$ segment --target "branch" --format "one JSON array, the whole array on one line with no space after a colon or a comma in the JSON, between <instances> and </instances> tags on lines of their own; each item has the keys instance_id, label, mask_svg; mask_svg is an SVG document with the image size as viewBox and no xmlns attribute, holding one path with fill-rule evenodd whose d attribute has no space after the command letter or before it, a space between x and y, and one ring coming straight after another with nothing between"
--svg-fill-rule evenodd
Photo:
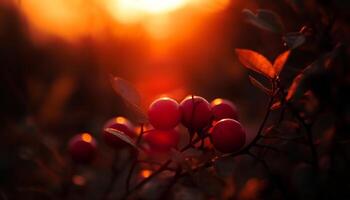
<instances>
[{"instance_id":1,"label":"branch","mask_svg":"<svg viewBox=\"0 0 350 200\"><path fill-rule=\"evenodd\" d=\"M309 147L311 152L312 160L312 165L315 170L318 171L318 156L316 148L313 142L313 138L312 134L311 125L305 122L305 121L300 115L298 111L294 108L290 102L287 102L287 105L289 109L290 109L292 113L297 119L304 127L306 131L307 141Z\"/></svg>"}]
</instances>

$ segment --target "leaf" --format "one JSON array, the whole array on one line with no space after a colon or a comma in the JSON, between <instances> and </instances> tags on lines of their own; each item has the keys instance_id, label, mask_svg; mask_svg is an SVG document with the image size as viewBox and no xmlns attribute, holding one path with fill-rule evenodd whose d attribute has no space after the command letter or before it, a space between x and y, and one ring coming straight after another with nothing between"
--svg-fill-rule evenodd
<instances>
[{"instance_id":1,"label":"leaf","mask_svg":"<svg viewBox=\"0 0 350 200\"><path fill-rule=\"evenodd\" d=\"M294 78L294 79L291 85L288 90L288 92L286 96L286 101L290 101L292 99L296 92L304 76L302 73L298 75Z\"/></svg>"},{"instance_id":2,"label":"leaf","mask_svg":"<svg viewBox=\"0 0 350 200\"><path fill-rule=\"evenodd\" d=\"M294 49L300 46L305 43L306 39L303 33L297 32L290 32L292 33L288 33L282 38L285 43L286 46L291 49Z\"/></svg>"},{"instance_id":3,"label":"leaf","mask_svg":"<svg viewBox=\"0 0 350 200\"><path fill-rule=\"evenodd\" d=\"M280 101L278 101L274 103L270 108L272 110L276 110L280 108L281 108L282 105Z\"/></svg>"},{"instance_id":4,"label":"leaf","mask_svg":"<svg viewBox=\"0 0 350 200\"><path fill-rule=\"evenodd\" d=\"M141 121L143 122L147 121L147 118L145 113L144 112L141 108L141 98L138 92L131 83L121 78L111 76L110 80L113 88L116 93L122 97L126 104L132 108L136 113Z\"/></svg>"},{"instance_id":5,"label":"leaf","mask_svg":"<svg viewBox=\"0 0 350 200\"><path fill-rule=\"evenodd\" d=\"M236 53L240 61L245 67L264 75L269 78L273 79L276 75L275 71L272 65L269 60L262 55L254 51L245 49L235 49Z\"/></svg>"},{"instance_id":6,"label":"leaf","mask_svg":"<svg viewBox=\"0 0 350 200\"><path fill-rule=\"evenodd\" d=\"M294 98L299 98L303 95L307 88L304 87L306 87L304 83L307 78L313 75L323 72L325 69L325 62L329 56L332 54L325 54L305 68L303 71L294 78L292 83L288 90L288 92L286 96L286 101L290 101Z\"/></svg>"},{"instance_id":7,"label":"leaf","mask_svg":"<svg viewBox=\"0 0 350 200\"><path fill-rule=\"evenodd\" d=\"M266 88L265 86L253 77L251 76L249 76L249 79L254 86L260 89L267 94L271 96L272 94L272 93L271 89Z\"/></svg>"},{"instance_id":8,"label":"leaf","mask_svg":"<svg viewBox=\"0 0 350 200\"><path fill-rule=\"evenodd\" d=\"M141 150L136 144L133 140L133 139L123 132L120 131L112 128L106 128L105 131L114 135L115 136L116 136L125 142L129 144L135 148L140 151Z\"/></svg>"},{"instance_id":9,"label":"leaf","mask_svg":"<svg viewBox=\"0 0 350 200\"><path fill-rule=\"evenodd\" d=\"M117 94L121 96L123 99L132 104L139 106L141 103L141 98L139 94L132 84L125 80L121 78L117 77L111 77L111 81L113 88Z\"/></svg>"},{"instance_id":10,"label":"leaf","mask_svg":"<svg viewBox=\"0 0 350 200\"><path fill-rule=\"evenodd\" d=\"M287 51L286 51L278 56L275 60L273 66L275 70L277 75L281 72L286 62L287 61L291 51L289 50Z\"/></svg>"},{"instance_id":11,"label":"leaf","mask_svg":"<svg viewBox=\"0 0 350 200\"><path fill-rule=\"evenodd\" d=\"M247 23L248 22L257 27L261 29L276 33L282 33L284 29L284 26L281 19L279 15L272 11L263 9L259 9L257 10L257 14L254 14L251 10L247 9L245 9L241 12L246 16Z\"/></svg>"}]
</instances>

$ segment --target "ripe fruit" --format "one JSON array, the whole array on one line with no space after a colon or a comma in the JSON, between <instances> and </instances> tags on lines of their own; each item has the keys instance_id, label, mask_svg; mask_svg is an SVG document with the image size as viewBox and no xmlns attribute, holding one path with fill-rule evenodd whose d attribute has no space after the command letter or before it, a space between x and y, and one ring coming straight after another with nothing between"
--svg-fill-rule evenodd
<instances>
[{"instance_id":1,"label":"ripe fruit","mask_svg":"<svg viewBox=\"0 0 350 200\"><path fill-rule=\"evenodd\" d=\"M188 96L180 103L180 109L182 114L182 118L181 120L184 126L190 129L195 130L199 130L205 127L210 123L212 116L210 105L207 100L199 96Z\"/></svg>"},{"instance_id":2,"label":"ripe fruit","mask_svg":"<svg viewBox=\"0 0 350 200\"><path fill-rule=\"evenodd\" d=\"M134 130L134 126L132 125L130 121L123 117L116 117L111 119L104 125L103 132L103 137L105 141L107 144L116 148L118 148L126 146L127 143L126 143L118 137L104 130L107 128L112 128L122 132L132 138L136 137L136 134Z\"/></svg>"},{"instance_id":3,"label":"ripe fruit","mask_svg":"<svg viewBox=\"0 0 350 200\"><path fill-rule=\"evenodd\" d=\"M238 114L237 109L233 102L231 102L231 101L219 98L217 98L211 102L211 107L213 115L215 120L219 120L227 118L232 119L238 120Z\"/></svg>"},{"instance_id":4,"label":"ripe fruit","mask_svg":"<svg viewBox=\"0 0 350 200\"><path fill-rule=\"evenodd\" d=\"M96 152L97 144L95 139L88 133L84 133L77 135L70 139L68 147L69 153L71 157L75 162L85 164L90 162L94 159Z\"/></svg>"},{"instance_id":5,"label":"ripe fruit","mask_svg":"<svg viewBox=\"0 0 350 200\"><path fill-rule=\"evenodd\" d=\"M159 130L155 129L148 132L144 135L144 141L149 144L151 150L157 152L166 152L170 150L172 148L176 148L178 144L180 139L180 135L179 132L173 129L169 130Z\"/></svg>"},{"instance_id":6,"label":"ripe fruit","mask_svg":"<svg viewBox=\"0 0 350 200\"><path fill-rule=\"evenodd\" d=\"M241 125L238 121L231 119L223 119L219 121L218 121L214 126L211 133L212 135L212 142L215 148L219 151L223 153L230 153L235 152L242 148L244 146L246 138L246 134Z\"/></svg>"},{"instance_id":7,"label":"ripe fruit","mask_svg":"<svg viewBox=\"0 0 350 200\"><path fill-rule=\"evenodd\" d=\"M174 100L170 98L164 97L165 98L160 98L153 101L148 110L148 114L149 120L151 124L154 128L159 129L165 130L174 128L175 126L179 124L181 115L180 113L180 109L178 103Z\"/></svg>"}]
</instances>

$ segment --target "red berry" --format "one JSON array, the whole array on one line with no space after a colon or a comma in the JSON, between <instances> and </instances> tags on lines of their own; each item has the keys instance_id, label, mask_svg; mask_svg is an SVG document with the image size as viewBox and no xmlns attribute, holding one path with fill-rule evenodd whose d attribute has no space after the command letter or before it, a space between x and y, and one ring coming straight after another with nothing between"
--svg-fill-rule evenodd
<instances>
[{"instance_id":1,"label":"red berry","mask_svg":"<svg viewBox=\"0 0 350 200\"><path fill-rule=\"evenodd\" d=\"M168 130L166 129L171 129L178 125L180 121L181 114L180 113L180 109L178 103L174 100L170 98L164 97L165 98L160 98L154 101L153 101L148 110L148 114L149 120L152 126L157 129Z\"/></svg>"},{"instance_id":2,"label":"red berry","mask_svg":"<svg viewBox=\"0 0 350 200\"><path fill-rule=\"evenodd\" d=\"M179 132L173 129L169 130L159 130L155 129L148 132L144 135L144 141L149 144L151 150L157 152L166 152L170 150L172 148L176 148L178 144L180 139L180 135Z\"/></svg>"},{"instance_id":3,"label":"red berry","mask_svg":"<svg viewBox=\"0 0 350 200\"><path fill-rule=\"evenodd\" d=\"M241 125L238 121L231 119L223 119L219 121L214 125L214 126L211 133L212 135L212 141L215 148L219 151L223 153L230 153L235 152L242 148L244 146L246 138L246 134Z\"/></svg>"},{"instance_id":4,"label":"red berry","mask_svg":"<svg viewBox=\"0 0 350 200\"><path fill-rule=\"evenodd\" d=\"M96 152L97 144L95 139L88 133L84 133L77 135L70 139L68 147L69 152L71 157L74 162L85 164L90 162L94 159Z\"/></svg>"},{"instance_id":5,"label":"red berry","mask_svg":"<svg viewBox=\"0 0 350 200\"><path fill-rule=\"evenodd\" d=\"M104 126L103 131L103 137L106 143L111 146L117 148L119 148L127 146L127 143L122 140L118 137L104 130L107 128L112 128L122 132L132 138L136 137L136 134L134 130L134 126L132 125L130 121L123 117L119 117L121 116L110 119Z\"/></svg>"},{"instance_id":6,"label":"red berry","mask_svg":"<svg viewBox=\"0 0 350 200\"><path fill-rule=\"evenodd\" d=\"M180 103L180 107L182 115L182 119L181 119L184 126L190 129L195 130L199 130L205 127L210 123L212 116L210 105L207 100L199 96L188 96Z\"/></svg>"},{"instance_id":7,"label":"red berry","mask_svg":"<svg viewBox=\"0 0 350 200\"><path fill-rule=\"evenodd\" d=\"M219 120L227 118L232 119L238 120L238 114L237 109L233 102L231 102L231 101L219 98L217 98L211 102L211 107L213 115L215 120Z\"/></svg>"}]
</instances>

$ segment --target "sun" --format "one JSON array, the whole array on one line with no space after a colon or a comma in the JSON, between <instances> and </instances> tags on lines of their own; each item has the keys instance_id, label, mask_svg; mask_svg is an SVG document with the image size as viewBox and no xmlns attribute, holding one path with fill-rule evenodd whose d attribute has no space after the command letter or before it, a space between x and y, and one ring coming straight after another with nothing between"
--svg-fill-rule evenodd
<instances>
[{"instance_id":1,"label":"sun","mask_svg":"<svg viewBox=\"0 0 350 200\"><path fill-rule=\"evenodd\" d=\"M108 0L108 5L107 7L110 12L117 20L121 22L132 23L137 22L144 21L145 18L153 17L161 15L165 15L171 12L179 9L189 4L190 0Z\"/></svg>"},{"instance_id":2,"label":"sun","mask_svg":"<svg viewBox=\"0 0 350 200\"><path fill-rule=\"evenodd\" d=\"M135 11L143 12L151 14L157 14L166 13L175 10L180 7L184 6L188 1L184 0L118 0L118 3L121 9L129 9L130 12Z\"/></svg>"}]
</instances>

